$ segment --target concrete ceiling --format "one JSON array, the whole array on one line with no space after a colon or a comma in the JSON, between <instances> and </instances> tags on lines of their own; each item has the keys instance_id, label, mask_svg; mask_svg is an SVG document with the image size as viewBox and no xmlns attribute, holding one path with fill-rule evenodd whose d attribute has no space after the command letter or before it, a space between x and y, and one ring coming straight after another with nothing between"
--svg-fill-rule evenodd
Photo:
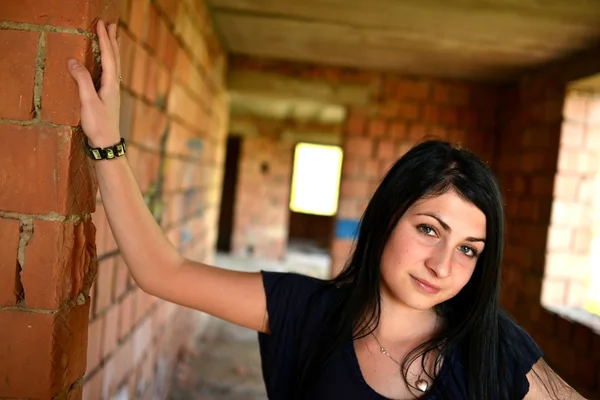
<instances>
[{"instance_id":1,"label":"concrete ceiling","mask_svg":"<svg viewBox=\"0 0 600 400\"><path fill-rule=\"evenodd\" d=\"M501 81L513 79L523 72L565 57L574 52L587 49L600 43L600 0L334 0L208 0L213 19L226 48L232 53L353 67L441 77Z\"/></svg>"}]
</instances>

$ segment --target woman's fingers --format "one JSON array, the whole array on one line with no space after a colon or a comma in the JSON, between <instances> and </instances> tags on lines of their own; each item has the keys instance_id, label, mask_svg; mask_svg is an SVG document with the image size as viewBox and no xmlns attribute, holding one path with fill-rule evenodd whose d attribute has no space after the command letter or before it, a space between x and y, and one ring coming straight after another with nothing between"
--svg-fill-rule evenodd
<instances>
[{"instance_id":1,"label":"woman's fingers","mask_svg":"<svg viewBox=\"0 0 600 400\"><path fill-rule=\"evenodd\" d=\"M102 87L118 86L118 80L114 53L108 34L106 25L104 21L100 20L97 24L97 32L99 40L102 70Z\"/></svg>"},{"instance_id":2,"label":"woman's fingers","mask_svg":"<svg viewBox=\"0 0 600 400\"><path fill-rule=\"evenodd\" d=\"M79 96L82 103L89 103L99 99L90 74L86 67L77 61L78 60L71 59L68 62L68 68L70 73L76 82L78 86Z\"/></svg>"},{"instance_id":3,"label":"woman's fingers","mask_svg":"<svg viewBox=\"0 0 600 400\"><path fill-rule=\"evenodd\" d=\"M120 49L119 43L117 37L117 23L110 25L109 30L109 37L112 48L115 61L116 70L117 76L120 80L121 74Z\"/></svg>"}]
</instances>

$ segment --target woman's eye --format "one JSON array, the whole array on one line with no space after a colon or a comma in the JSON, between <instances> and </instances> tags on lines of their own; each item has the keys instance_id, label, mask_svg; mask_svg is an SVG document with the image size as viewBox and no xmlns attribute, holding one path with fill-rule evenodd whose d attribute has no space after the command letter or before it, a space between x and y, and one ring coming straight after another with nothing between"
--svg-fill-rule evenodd
<instances>
[{"instance_id":1,"label":"woman's eye","mask_svg":"<svg viewBox=\"0 0 600 400\"><path fill-rule=\"evenodd\" d=\"M469 257L475 257L477 254L476 250L469 246L461 246L460 249L463 253Z\"/></svg>"},{"instance_id":2,"label":"woman's eye","mask_svg":"<svg viewBox=\"0 0 600 400\"><path fill-rule=\"evenodd\" d=\"M428 236L436 236L436 233L434 228L428 225L419 225L418 228L422 233Z\"/></svg>"}]
</instances>

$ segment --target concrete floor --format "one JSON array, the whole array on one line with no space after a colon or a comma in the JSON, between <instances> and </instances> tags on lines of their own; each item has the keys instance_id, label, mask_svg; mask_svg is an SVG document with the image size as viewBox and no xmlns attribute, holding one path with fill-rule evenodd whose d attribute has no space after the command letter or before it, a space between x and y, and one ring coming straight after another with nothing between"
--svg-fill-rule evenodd
<instances>
[{"instance_id":1,"label":"concrete floor","mask_svg":"<svg viewBox=\"0 0 600 400\"><path fill-rule=\"evenodd\" d=\"M256 332L211 317L196 342L196 348L189 352L178 366L168 399L173 400L267 400L261 370L261 366ZM285 261L267 261L219 254L215 260L215 265L229 269L253 271L268 270L296 272L319 277L327 277L330 262L329 256L321 252L303 246L290 249Z\"/></svg>"},{"instance_id":2,"label":"concrete floor","mask_svg":"<svg viewBox=\"0 0 600 400\"><path fill-rule=\"evenodd\" d=\"M194 353L187 355L186 359L179 365L169 398L169 400L267 400L261 372L260 359L258 349L256 332L216 319L211 317L206 332L197 340L197 346Z\"/></svg>"}]
</instances>

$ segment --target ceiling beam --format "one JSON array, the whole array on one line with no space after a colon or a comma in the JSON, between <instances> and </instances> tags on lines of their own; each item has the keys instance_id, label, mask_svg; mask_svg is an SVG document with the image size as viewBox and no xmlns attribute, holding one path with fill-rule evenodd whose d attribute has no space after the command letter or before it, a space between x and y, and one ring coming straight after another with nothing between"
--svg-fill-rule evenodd
<instances>
[{"instance_id":1,"label":"ceiling beam","mask_svg":"<svg viewBox=\"0 0 600 400\"><path fill-rule=\"evenodd\" d=\"M367 105L371 97L377 91L377 87L366 85L336 84L319 80L300 79L273 73L232 69L228 75L228 88L230 92L274 97L284 99L294 99L309 100L338 105Z\"/></svg>"}]
</instances>

